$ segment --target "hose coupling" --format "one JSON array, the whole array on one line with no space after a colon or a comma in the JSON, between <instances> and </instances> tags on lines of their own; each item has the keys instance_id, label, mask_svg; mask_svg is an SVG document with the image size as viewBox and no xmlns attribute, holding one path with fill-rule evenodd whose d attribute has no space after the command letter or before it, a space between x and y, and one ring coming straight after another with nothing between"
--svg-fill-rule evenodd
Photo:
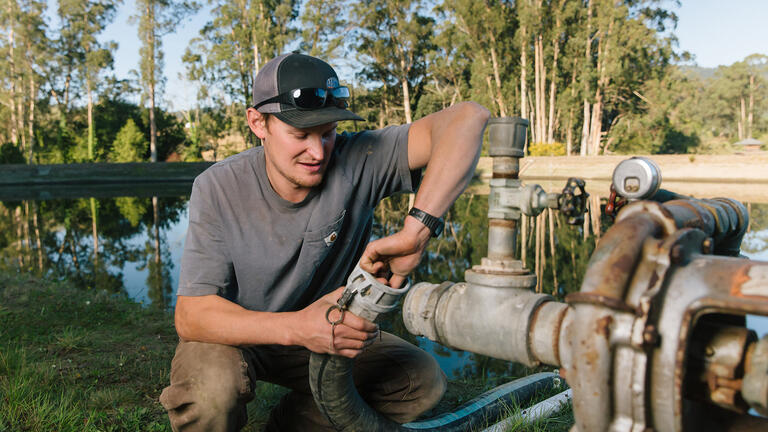
<instances>
[{"instance_id":1,"label":"hose coupling","mask_svg":"<svg viewBox=\"0 0 768 432\"><path fill-rule=\"evenodd\" d=\"M371 321L375 320L378 315L393 311L398 306L399 300L410 288L410 282L406 280L404 286L400 288L393 288L385 284L380 282L372 275L361 268L358 264L347 279L347 284L341 298L349 311L354 314Z\"/></svg>"}]
</instances>

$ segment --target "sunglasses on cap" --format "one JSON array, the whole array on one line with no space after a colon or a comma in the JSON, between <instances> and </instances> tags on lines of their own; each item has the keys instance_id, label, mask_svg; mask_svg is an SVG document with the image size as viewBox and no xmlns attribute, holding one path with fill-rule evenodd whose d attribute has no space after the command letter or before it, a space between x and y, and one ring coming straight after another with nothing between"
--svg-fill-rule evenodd
<instances>
[{"instance_id":1,"label":"sunglasses on cap","mask_svg":"<svg viewBox=\"0 0 768 432\"><path fill-rule=\"evenodd\" d=\"M257 109L266 104L279 102L289 104L300 110L310 110L322 108L328 106L333 106L343 109L348 108L347 99L351 96L348 87L338 87L333 89L313 88L300 88L289 91L263 101L252 107Z\"/></svg>"}]
</instances>

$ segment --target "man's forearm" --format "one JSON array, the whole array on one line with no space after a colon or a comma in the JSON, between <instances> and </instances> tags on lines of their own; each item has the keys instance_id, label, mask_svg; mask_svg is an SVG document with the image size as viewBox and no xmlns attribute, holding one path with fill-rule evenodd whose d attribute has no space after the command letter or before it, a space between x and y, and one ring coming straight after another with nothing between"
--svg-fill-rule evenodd
<instances>
[{"instance_id":1,"label":"man's forearm","mask_svg":"<svg viewBox=\"0 0 768 432\"><path fill-rule=\"evenodd\" d=\"M434 216L442 216L466 187L471 179L481 150L483 132L490 114L484 107L474 103L462 103L421 119L410 127L408 141L408 159L411 170L427 166L425 174L414 201L414 206ZM398 233L369 243L360 260L361 267L371 273L387 277L391 286L400 287L409 273L417 266L431 234L430 230L424 224L412 217L406 217L403 228Z\"/></svg>"},{"instance_id":2,"label":"man's forearm","mask_svg":"<svg viewBox=\"0 0 768 432\"><path fill-rule=\"evenodd\" d=\"M278 313L251 311L216 295L198 296L177 296L175 320L177 332L183 340L222 344L235 346L276 344L302 346L314 352L336 354L352 358L360 354L365 347L373 343L378 334L378 326L351 313L328 318L329 307L335 305L343 290L342 286L317 300L299 311ZM341 319L337 326L332 327L328 320Z\"/></svg>"},{"instance_id":3,"label":"man's forearm","mask_svg":"<svg viewBox=\"0 0 768 432\"><path fill-rule=\"evenodd\" d=\"M483 132L490 114L484 107L474 103L463 103L432 115L428 127L429 138L431 146L423 179L415 198L414 206L436 216L442 216L466 187L473 176L482 145ZM414 140L427 137L413 136ZM421 161L416 160L417 167Z\"/></svg>"},{"instance_id":4,"label":"man's forearm","mask_svg":"<svg viewBox=\"0 0 768 432\"><path fill-rule=\"evenodd\" d=\"M292 312L278 313L251 311L216 295L195 297L191 296L178 296L177 301L175 319L177 331L180 337L186 340L230 345L234 346L272 344L289 345L293 344L291 330Z\"/></svg>"}]
</instances>

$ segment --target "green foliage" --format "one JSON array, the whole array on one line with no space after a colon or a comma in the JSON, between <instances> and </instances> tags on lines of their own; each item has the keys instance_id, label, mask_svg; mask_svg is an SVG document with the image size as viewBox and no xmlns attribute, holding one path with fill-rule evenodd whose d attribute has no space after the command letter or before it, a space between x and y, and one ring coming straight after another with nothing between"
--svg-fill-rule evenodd
<instances>
[{"instance_id":1,"label":"green foliage","mask_svg":"<svg viewBox=\"0 0 768 432\"><path fill-rule=\"evenodd\" d=\"M345 20L351 3L347 0L306 0L303 5L303 12L301 16L302 30L300 35L301 39L300 47L302 51L310 55L321 58L327 61L331 61L337 58L347 35L345 29L349 23Z\"/></svg>"},{"instance_id":2,"label":"green foliage","mask_svg":"<svg viewBox=\"0 0 768 432\"><path fill-rule=\"evenodd\" d=\"M26 163L24 156L18 147L9 142L10 143L5 143L0 146L0 164L22 164Z\"/></svg>"},{"instance_id":3,"label":"green foliage","mask_svg":"<svg viewBox=\"0 0 768 432\"><path fill-rule=\"evenodd\" d=\"M116 162L137 162L141 161L148 148L148 143L144 135L138 128L133 120L129 118L125 124L118 133L112 146L113 150L110 159Z\"/></svg>"},{"instance_id":4,"label":"green foliage","mask_svg":"<svg viewBox=\"0 0 768 432\"><path fill-rule=\"evenodd\" d=\"M134 16L142 45L137 81L119 80L110 74L116 45L98 37L116 16L118 0L85 1L60 0L51 11L57 20L45 20L46 2L10 0L0 11L0 55L8 60L0 63L0 142L14 144L28 162L59 163L109 160L117 134L130 118L151 143L149 157L163 160L175 152L185 161L201 160L201 153L213 150L216 158L237 150L219 150L220 143L243 140L246 146L257 144L242 117L250 103L252 79L261 66L290 47L327 59L342 71L357 71L352 104L368 122L342 125L355 130L414 120L464 100L478 101L498 116L524 115L532 122L528 132L533 142L563 142L571 153L578 152L582 140L588 153L726 153L734 150L729 145L743 138L768 136L768 56L755 53L734 64L708 70L685 65L691 55L675 51L673 4L649 0L546 0L535 2L448 0L429 2L422 0L368 0L354 4L348 0L242 0L211 0L211 18L185 50L186 77L198 91L194 115L187 114L188 130L181 127L180 114L161 110L164 81L162 38L199 7L198 2L183 0L140 0ZM141 93L139 106L126 101Z\"/></svg>"},{"instance_id":5,"label":"green foliage","mask_svg":"<svg viewBox=\"0 0 768 432\"><path fill-rule=\"evenodd\" d=\"M534 143L529 145L528 150L530 156L564 156L566 153L565 144L558 142L549 143L541 142L539 143Z\"/></svg>"},{"instance_id":6,"label":"green foliage","mask_svg":"<svg viewBox=\"0 0 768 432\"><path fill-rule=\"evenodd\" d=\"M359 75L370 82L380 83L400 96L399 104L403 110L403 122L412 122L412 105L417 105L421 87L426 84L424 78L426 71L426 56L434 46L432 42L434 19L420 14L424 4L419 0L369 0L359 5L354 9L353 18L359 25L356 41L359 60L365 66Z\"/></svg>"}]
</instances>

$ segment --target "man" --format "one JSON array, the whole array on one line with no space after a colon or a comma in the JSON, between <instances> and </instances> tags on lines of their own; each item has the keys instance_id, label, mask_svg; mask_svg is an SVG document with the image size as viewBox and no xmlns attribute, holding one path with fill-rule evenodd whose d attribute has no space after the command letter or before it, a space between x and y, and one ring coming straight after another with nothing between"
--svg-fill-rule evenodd
<instances>
[{"instance_id":1,"label":"man","mask_svg":"<svg viewBox=\"0 0 768 432\"><path fill-rule=\"evenodd\" d=\"M260 379L292 388L270 415L267 430L333 430L314 404L308 385L308 360L310 351L356 358L354 376L361 395L375 409L398 422L410 421L436 404L445 390L445 376L430 355L348 312L333 332L325 314L340 296L346 278L359 260L364 270L388 278L388 284L397 288L417 265L430 237L440 233L440 218L472 178L489 112L475 103L463 103L418 120L414 124L336 136L338 120L363 120L345 108L349 93L330 66L319 59L294 53L277 57L263 66L253 84L254 106L246 111L249 128L264 144L216 164L196 179L190 201L190 221L182 263L174 324L181 339L172 363L171 384L160 396L174 430L219 431L240 429L246 422L245 403L253 398L252 384ZM414 209L398 233L369 243L373 209L382 198L397 192L414 190L426 165L414 202Z\"/></svg>"}]
</instances>

